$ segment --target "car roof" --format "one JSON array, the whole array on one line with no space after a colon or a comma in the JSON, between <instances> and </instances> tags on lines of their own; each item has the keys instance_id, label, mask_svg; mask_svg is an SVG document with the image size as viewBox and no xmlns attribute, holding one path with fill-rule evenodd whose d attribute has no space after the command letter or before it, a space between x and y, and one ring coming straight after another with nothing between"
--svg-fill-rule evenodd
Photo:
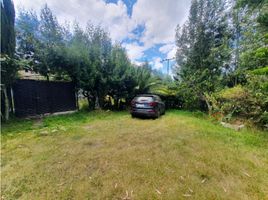
<instances>
[{"instance_id":1,"label":"car roof","mask_svg":"<svg viewBox=\"0 0 268 200\"><path fill-rule=\"evenodd\" d=\"M158 95L152 94L140 94L135 97L158 97Z\"/></svg>"}]
</instances>

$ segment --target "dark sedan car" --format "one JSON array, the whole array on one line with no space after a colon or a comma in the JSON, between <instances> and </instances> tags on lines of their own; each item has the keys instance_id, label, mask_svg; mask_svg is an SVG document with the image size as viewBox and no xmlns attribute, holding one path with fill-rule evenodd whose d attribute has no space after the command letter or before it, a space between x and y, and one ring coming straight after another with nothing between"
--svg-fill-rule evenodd
<instances>
[{"instance_id":1,"label":"dark sedan car","mask_svg":"<svg viewBox=\"0 0 268 200\"><path fill-rule=\"evenodd\" d=\"M160 115L165 114L165 105L164 103L159 96L155 95L147 94L143 94L145 95L139 95L134 98L131 102L131 113L132 117L140 116L144 116L149 117L158 118Z\"/></svg>"}]
</instances>

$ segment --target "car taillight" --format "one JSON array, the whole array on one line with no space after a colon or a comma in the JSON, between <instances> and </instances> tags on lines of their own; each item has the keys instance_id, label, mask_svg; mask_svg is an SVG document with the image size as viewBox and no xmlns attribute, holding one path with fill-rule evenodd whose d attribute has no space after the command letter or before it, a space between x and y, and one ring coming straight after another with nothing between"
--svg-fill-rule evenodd
<instances>
[{"instance_id":1,"label":"car taillight","mask_svg":"<svg viewBox=\"0 0 268 200\"><path fill-rule=\"evenodd\" d=\"M157 102L150 102L149 105L153 107L157 105Z\"/></svg>"},{"instance_id":2,"label":"car taillight","mask_svg":"<svg viewBox=\"0 0 268 200\"><path fill-rule=\"evenodd\" d=\"M131 105L134 105L136 103L133 99L131 102Z\"/></svg>"}]
</instances>

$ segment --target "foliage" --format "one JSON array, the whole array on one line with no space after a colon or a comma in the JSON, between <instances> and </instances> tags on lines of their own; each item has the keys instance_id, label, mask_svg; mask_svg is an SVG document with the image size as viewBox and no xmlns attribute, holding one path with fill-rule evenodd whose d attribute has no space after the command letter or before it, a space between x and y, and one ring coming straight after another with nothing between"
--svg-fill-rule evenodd
<instances>
[{"instance_id":1,"label":"foliage","mask_svg":"<svg viewBox=\"0 0 268 200\"><path fill-rule=\"evenodd\" d=\"M237 3L237 7L243 7L247 6L254 7L262 5L266 0L238 0Z\"/></svg>"},{"instance_id":2,"label":"foliage","mask_svg":"<svg viewBox=\"0 0 268 200\"><path fill-rule=\"evenodd\" d=\"M219 86L222 71L224 70L226 66L225 61L227 61L229 57L229 33L226 19L227 15L224 11L225 7L225 2L220 0L193 0L191 6L188 21L183 25L182 29L178 28L176 32L176 41L178 49L176 58L178 67L175 79L178 81L180 90L179 94L182 95L185 100L184 107L190 109L203 109L204 93L207 92L214 92Z\"/></svg>"},{"instance_id":3,"label":"foliage","mask_svg":"<svg viewBox=\"0 0 268 200\"><path fill-rule=\"evenodd\" d=\"M17 71L19 66L17 60L9 57L8 55L1 55L1 83L8 85L10 85L13 81L15 78L17 74Z\"/></svg>"},{"instance_id":4,"label":"foliage","mask_svg":"<svg viewBox=\"0 0 268 200\"><path fill-rule=\"evenodd\" d=\"M1 4L1 84L8 86L14 81L18 67L18 60L16 60L14 56L15 50L15 34L14 30L15 12L13 2L10 0L4 0Z\"/></svg>"},{"instance_id":5,"label":"foliage","mask_svg":"<svg viewBox=\"0 0 268 200\"><path fill-rule=\"evenodd\" d=\"M265 0L254 1L248 0L241 0L237 4L238 9L245 12L244 16L241 18L239 26L241 30L240 36L242 40L241 44L241 53L240 64L239 68L245 71L249 69L251 70L263 67L268 65L268 52L267 43L268 45L267 36L268 24L264 22L267 21L267 14L268 2Z\"/></svg>"},{"instance_id":6,"label":"foliage","mask_svg":"<svg viewBox=\"0 0 268 200\"><path fill-rule=\"evenodd\" d=\"M15 36L14 27L15 15L15 11L14 6L12 0L5 0L1 1L1 46L1 54L6 54L11 57L12 57L15 51Z\"/></svg>"},{"instance_id":7,"label":"foliage","mask_svg":"<svg viewBox=\"0 0 268 200\"><path fill-rule=\"evenodd\" d=\"M232 100L243 99L247 97L247 93L244 88L240 85L238 85L232 88L225 89L219 92L218 93L218 97L221 99L226 100L230 100L228 99Z\"/></svg>"},{"instance_id":8,"label":"foliage","mask_svg":"<svg viewBox=\"0 0 268 200\"><path fill-rule=\"evenodd\" d=\"M10 107L9 104L10 104L8 96L11 84L14 80L16 73L18 67L17 66L15 58L14 60L15 46L15 34L14 27L15 15L15 11L13 3L11 0L4 0L2 1L1 2L1 33L1 53L0 57L1 61L1 120L3 119L8 120L9 118Z\"/></svg>"},{"instance_id":9,"label":"foliage","mask_svg":"<svg viewBox=\"0 0 268 200\"><path fill-rule=\"evenodd\" d=\"M118 44L116 44L113 48L111 54L111 63L113 67L112 68L109 75L108 80L108 93L114 100L114 107L118 109L121 105L120 104L121 100L125 99L128 103L135 94L135 87L137 87L137 78L134 76L137 76L137 73L133 66L132 66L130 61L125 50Z\"/></svg>"},{"instance_id":10,"label":"foliage","mask_svg":"<svg viewBox=\"0 0 268 200\"><path fill-rule=\"evenodd\" d=\"M257 75L268 75L268 66L265 67L257 69L251 71L252 74Z\"/></svg>"},{"instance_id":11,"label":"foliage","mask_svg":"<svg viewBox=\"0 0 268 200\"><path fill-rule=\"evenodd\" d=\"M34 12L22 10L19 14L16 24L18 44L18 52L21 58L26 58L31 64L29 69L47 77L47 79L70 80L74 82L78 91L82 91L83 95L87 98L91 109L98 108L103 108L105 103L105 97L109 96L115 101L114 108L120 108L119 103L124 99L128 103L135 94L149 92L149 88L159 83L158 77L151 75L153 74L148 63L146 63L141 67L134 66L130 61L124 48L118 44L113 44L109 35L102 27L93 25L89 22L85 30L81 28L78 23L74 23L72 30L66 26L65 27L59 24L56 17L46 4L42 9L39 17Z\"/></svg>"},{"instance_id":12,"label":"foliage","mask_svg":"<svg viewBox=\"0 0 268 200\"><path fill-rule=\"evenodd\" d=\"M135 88L136 93L147 93L151 90L149 89L156 86L159 84L160 84L160 80L158 76L152 76L151 71L148 67L148 65L147 63L143 63L145 64L141 66L136 68L136 75L137 85Z\"/></svg>"},{"instance_id":13,"label":"foliage","mask_svg":"<svg viewBox=\"0 0 268 200\"><path fill-rule=\"evenodd\" d=\"M62 49L64 49L64 41L62 28L59 24L56 18L53 14L51 10L45 5L41 10L40 19L34 12L30 11L21 11L16 22L16 26L18 42L18 52L22 58L26 58L32 62L31 68L28 70L32 70L48 78L53 74L58 74L62 72L62 67L60 61L63 54Z\"/></svg>"},{"instance_id":14,"label":"foliage","mask_svg":"<svg viewBox=\"0 0 268 200\"><path fill-rule=\"evenodd\" d=\"M263 74L264 69L262 70L255 70L249 73L247 80L247 85L244 86L238 85L234 87L224 89L207 97L209 100L211 108L215 112L220 112L224 115L226 120L230 120L232 116L238 116L246 118L261 126L267 126L268 122L267 118L268 98L268 79L267 75Z\"/></svg>"},{"instance_id":15,"label":"foliage","mask_svg":"<svg viewBox=\"0 0 268 200\"><path fill-rule=\"evenodd\" d=\"M267 73L268 57L267 22L267 0L261 0L257 1L251 0L242 0L235 2L231 2L224 0L193 0L191 6L188 20L182 27L178 27L176 31L177 54L176 58L178 67L175 78L178 83L178 96L182 97L183 108L190 109L208 110L211 115L219 113L220 118L224 117L229 119L233 116L246 118L251 120L258 124L263 125L268 124L265 120L267 115L267 98L268 94ZM228 7L232 9L223 9Z\"/></svg>"}]
</instances>

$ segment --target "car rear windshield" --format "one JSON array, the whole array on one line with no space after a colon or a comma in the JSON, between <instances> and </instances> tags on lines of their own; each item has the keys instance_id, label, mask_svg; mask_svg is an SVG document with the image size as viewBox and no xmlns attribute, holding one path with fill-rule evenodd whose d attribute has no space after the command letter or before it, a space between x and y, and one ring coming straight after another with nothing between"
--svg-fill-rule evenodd
<instances>
[{"instance_id":1,"label":"car rear windshield","mask_svg":"<svg viewBox=\"0 0 268 200\"><path fill-rule=\"evenodd\" d=\"M150 102L154 100L153 97L149 96L144 97L140 96L142 97L136 97L135 100L139 102Z\"/></svg>"}]
</instances>

